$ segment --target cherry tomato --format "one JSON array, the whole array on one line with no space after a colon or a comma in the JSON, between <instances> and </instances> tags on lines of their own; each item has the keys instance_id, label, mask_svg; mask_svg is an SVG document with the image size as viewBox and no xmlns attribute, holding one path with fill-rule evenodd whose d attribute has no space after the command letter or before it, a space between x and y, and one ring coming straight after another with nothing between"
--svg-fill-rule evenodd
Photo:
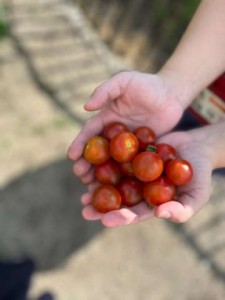
<instances>
[{"instance_id":1,"label":"cherry tomato","mask_svg":"<svg viewBox=\"0 0 225 300\"><path fill-rule=\"evenodd\" d=\"M115 185L119 183L121 178L121 173L120 168L118 163L110 159L102 164L96 166L94 172L95 179L100 183L105 184L110 184Z\"/></svg>"},{"instance_id":2,"label":"cherry tomato","mask_svg":"<svg viewBox=\"0 0 225 300\"><path fill-rule=\"evenodd\" d=\"M176 151L171 145L164 143L160 143L162 144L158 144L156 145L157 149L157 152L164 162L164 163L168 161L168 160L175 159L176 157Z\"/></svg>"},{"instance_id":3,"label":"cherry tomato","mask_svg":"<svg viewBox=\"0 0 225 300\"><path fill-rule=\"evenodd\" d=\"M85 147L84 152L83 154L85 159L92 164L96 165L99 164L100 164L108 160L110 156L109 148L109 144L107 140L100 136L95 136L91 138L90 138L87 143Z\"/></svg>"},{"instance_id":4,"label":"cherry tomato","mask_svg":"<svg viewBox=\"0 0 225 300\"><path fill-rule=\"evenodd\" d=\"M137 179L133 177L134 178L127 178L123 179L119 185L117 187L122 199L122 204L126 206L133 206L137 204L143 200L143 194L142 196L143 188L143 183L141 182Z\"/></svg>"},{"instance_id":5,"label":"cherry tomato","mask_svg":"<svg viewBox=\"0 0 225 300\"><path fill-rule=\"evenodd\" d=\"M133 168L132 166L132 162L127 162L123 163L119 163L121 164L119 165L122 175L130 177L134 176Z\"/></svg>"},{"instance_id":6,"label":"cherry tomato","mask_svg":"<svg viewBox=\"0 0 225 300\"><path fill-rule=\"evenodd\" d=\"M92 199L92 204L96 210L100 212L105 213L110 211L119 209L121 205L121 196L117 189L114 186L110 185L101 185L95 190Z\"/></svg>"},{"instance_id":7,"label":"cherry tomato","mask_svg":"<svg viewBox=\"0 0 225 300\"><path fill-rule=\"evenodd\" d=\"M109 141L115 136L119 133L122 132L129 131L128 127L124 124L120 122L112 122L105 126L105 127L103 131L102 136L108 140Z\"/></svg>"},{"instance_id":8,"label":"cherry tomato","mask_svg":"<svg viewBox=\"0 0 225 300\"><path fill-rule=\"evenodd\" d=\"M175 159L170 161L169 161L166 167L165 172L167 178L174 184L180 186L178 185L183 185L190 181L193 175L193 172L191 164L186 160L182 159Z\"/></svg>"},{"instance_id":9,"label":"cherry tomato","mask_svg":"<svg viewBox=\"0 0 225 300\"><path fill-rule=\"evenodd\" d=\"M162 174L163 170L163 162L159 155L156 153L150 151L146 151L140 153L136 155L132 163L134 174L138 179L144 182L149 182L154 180L160 176Z\"/></svg>"},{"instance_id":10,"label":"cherry tomato","mask_svg":"<svg viewBox=\"0 0 225 300\"><path fill-rule=\"evenodd\" d=\"M149 128L144 126L140 127L138 127L134 132L139 141L139 149L141 150L145 150L148 145L150 145L155 144L156 140L156 136L154 132Z\"/></svg>"},{"instance_id":11,"label":"cherry tomato","mask_svg":"<svg viewBox=\"0 0 225 300\"><path fill-rule=\"evenodd\" d=\"M118 133L114 138L113 137L110 143L110 153L113 158L117 161L122 163L125 162L131 161L134 157L138 151L139 144L138 140L134 134L130 132L120 132L122 133Z\"/></svg>"},{"instance_id":12,"label":"cherry tomato","mask_svg":"<svg viewBox=\"0 0 225 300\"><path fill-rule=\"evenodd\" d=\"M173 199L175 195L175 187L170 181L165 178L161 176L157 179L144 185L143 196L146 202L151 205L156 206L160 205L169 201L173 200Z\"/></svg>"}]
</instances>

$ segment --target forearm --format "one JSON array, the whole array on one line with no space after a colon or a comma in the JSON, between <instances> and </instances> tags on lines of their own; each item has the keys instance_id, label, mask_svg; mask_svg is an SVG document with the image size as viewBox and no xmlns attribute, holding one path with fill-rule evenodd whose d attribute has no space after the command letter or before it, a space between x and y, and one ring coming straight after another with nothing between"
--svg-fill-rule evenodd
<instances>
[{"instance_id":1,"label":"forearm","mask_svg":"<svg viewBox=\"0 0 225 300\"><path fill-rule=\"evenodd\" d=\"M179 83L181 92L185 91L185 97L183 97L184 106L187 107L198 93L220 75L225 69L225 0L203 0L200 5L181 40L171 57L166 63L160 72L163 74L169 75L171 79Z\"/></svg>"},{"instance_id":2,"label":"forearm","mask_svg":"<svg viewBox=\"0 0 225 300\"><path fill-rule=\"evenodd\" d=\"M212 167L213 169L225 167L225 121L220 123L219 123L202 127L202 128L192 130L190 132L192 136L196 142L202 144L200 145L204 145L205 153L208 156L212 163Z\"/></svg>"}]
</instances>

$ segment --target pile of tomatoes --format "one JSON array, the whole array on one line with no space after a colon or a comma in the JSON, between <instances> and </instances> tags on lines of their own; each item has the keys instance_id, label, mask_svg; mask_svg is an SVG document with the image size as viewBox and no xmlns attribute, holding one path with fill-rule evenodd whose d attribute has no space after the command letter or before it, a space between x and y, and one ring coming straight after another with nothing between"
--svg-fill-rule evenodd
<instances>
[{"instance_id":1,"label":"pile of tomatoes","mask_svg":"<svg viewBox=\"0 0 225 300\"><path fill-rule=\"evenodd\" d=\"M163 143L157 144L156 136L152 129L144 126L136 128L132 133L125 124L118 122L114 122L107 125L99 136L94 136L87 141L83 154L84 158L94 166L94 176L99 185L94 192L92 198L92 203L97 211L104 213L124 207L130 207L135 205L142 201L146 201L150 206L156 206L175 199L176 190L176 186L184 185L191 180L193 173L191 164L178 156L175 149L171 145Z\"/></svg>"}]
</instances>

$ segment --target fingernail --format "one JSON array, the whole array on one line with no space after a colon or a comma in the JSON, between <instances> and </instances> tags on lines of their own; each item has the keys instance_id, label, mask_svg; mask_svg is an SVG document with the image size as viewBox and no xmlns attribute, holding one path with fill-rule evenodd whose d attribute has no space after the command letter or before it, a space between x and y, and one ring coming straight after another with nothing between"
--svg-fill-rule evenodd
<instances>
[{"instance_id":1,"label":"fingernail","mask_svg":"<svg viewBox=\"0 0 225 300\"><path fill-rule=\"evenodd\" d=\"M159 218L168 219L171 217L171 213L167 211L165 211L161 212L158 216Z\"/></svg>"}]
</instances>

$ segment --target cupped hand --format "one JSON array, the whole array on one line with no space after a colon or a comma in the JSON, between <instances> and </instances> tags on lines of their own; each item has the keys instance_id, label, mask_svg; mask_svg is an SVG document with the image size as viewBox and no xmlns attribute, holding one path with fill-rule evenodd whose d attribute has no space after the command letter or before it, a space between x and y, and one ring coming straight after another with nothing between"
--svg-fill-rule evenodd
<instances>
[{"instance_id":1,"label":"cupped hand","mask_svg":"<svg viewBox=\"0 0 225 300\"><path fill-rule=\"evenodd\" d=\"M72 143L68 151L68 158L75 161L74 166L74 173L81 178L84 183L90 183L93 179L91 165L82 158L84 147L88 139L93 136L101 133L105 125L113 121L119 121L125 123L132 130L137 127L143 125L147 126L154 130L157 136L167 132L176 125L182 114L185 108L182 103L180 88L178 82L175 84L164 74L153 75L134 71L130 72L122 72L115 75L113 77L96 88L91 97L89 102L85 104L84 108L88 111L99 111L96 115L88 121Z\"/></svg>"},{"instance_id":2,"label":"cupped hand","mask_svg":"<svg viewBox=\"0 0 225 300\"><path fill-rule=\"evenodd\" d=\"M175 132L162 136L158 141L170 144L177 149L179 156L187 160L192 164L193 170L193 177L189 183L183 186L177 187L177 197L176 201L171 201L154 208L150 208L144 201L141 203L131 208L123 208L119 210L109 212L105 214L102 214L96 211L91 204L92 193L96 186L96 183L90 184L89 187L89 191L83 195L81 200L84 206L82 213L83 217L88 220L101 220L104 226L109 227L114 227L137 223L144 221L154 216L160 218L168 219L173 222L180 223L187 221L209 200L211 192L211 180L212 166L210 153L205 145L198 139L196 139L196 130L186 132Z\"/></svg>"}]
</instances>

